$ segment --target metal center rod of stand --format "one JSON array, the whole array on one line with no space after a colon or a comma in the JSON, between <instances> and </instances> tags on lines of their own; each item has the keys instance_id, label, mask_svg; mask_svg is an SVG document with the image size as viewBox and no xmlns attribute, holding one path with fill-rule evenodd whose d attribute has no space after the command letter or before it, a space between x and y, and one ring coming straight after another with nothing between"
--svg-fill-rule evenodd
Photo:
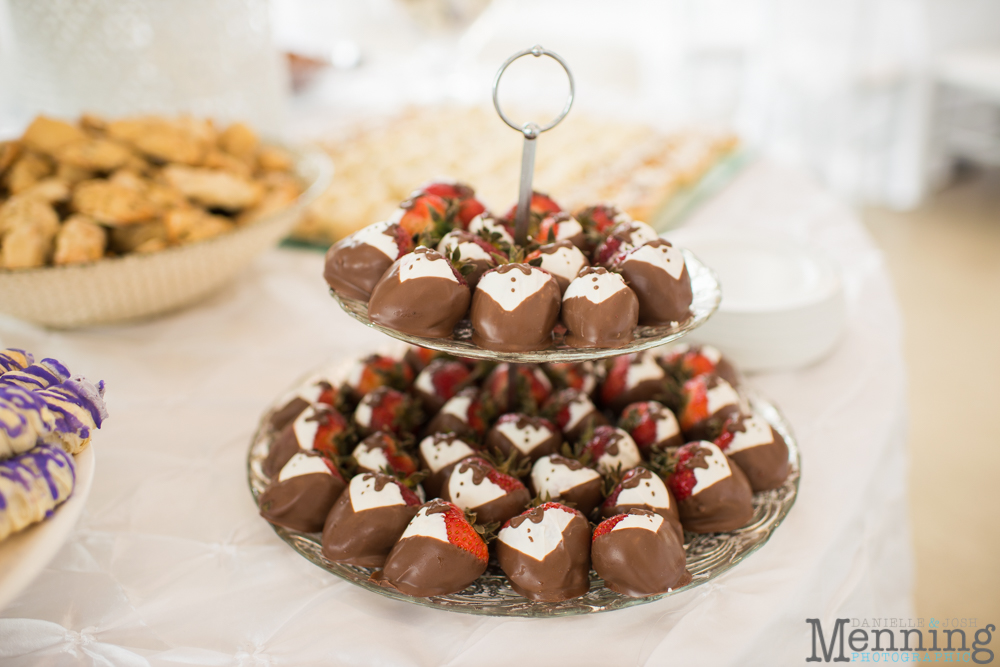
<instances>
[{"instance_id":1,"label":"metal center rod of stand","mask_svg":"<svg viewBox=\"0 0 1000 667\"><path fill-rule=\"evenodd\" d=\"M539 126L534 123L528 123L523 130L524 138L521 167L518 204L516 209L515 226L515 242L522 246L526 245L530 215L530 207L533 191L533 178L535 155Z\"/></svg>"}]
</instances>

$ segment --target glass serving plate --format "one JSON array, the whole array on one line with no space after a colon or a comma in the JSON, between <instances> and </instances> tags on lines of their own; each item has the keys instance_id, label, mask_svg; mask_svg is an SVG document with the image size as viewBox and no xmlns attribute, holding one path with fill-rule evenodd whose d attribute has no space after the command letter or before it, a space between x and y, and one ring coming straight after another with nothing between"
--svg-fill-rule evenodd
<instances>
[{"instance_id":1,"label":"glass serving plate","mask_svg":"<svg viewBox=\"0 0 1000 667\"><path fill-rule=\"evenodd\" d=\"M344 311L360 322L394 338L423 347L446 352L456 356L519 363L567 362L599 359L645 350L674 341L700 326L715 312L721 300L721 290L716 274L687 249L681 249L690 275L693 295L692 314L688 319L673 326L648 327L642 326L636 328L632 342L619 348L607 349L569 347L557 338L550 349L522 352L498 352L481 348L471 341L472 329L470 320L463 320L457 325L451 338L429 338L414 336L374 323L368 318L368 303L340 296L331 290L332 295Z\"/></svg>"},{"instance_id":2,"label":"glass serving plate","mask_svg":"<svg viewBox=\"0 0 1000 667\"><path fill-rule=\"evenodd\" d=\"M734 532L699 535L685 533L686 566L693 579L688 585L662 595L639 598L625 596L609 590L593 570L590 574L590 591L581 597L557 603L536 602L526 599L514 591L493 557L483 575L467 588L453 595L416 598L380 586L369 581L372 569L333 563L324 558L321 552L321 534L303 533L272 525L278 536L309 561L344 580L380 595L416 605L460 613L494 616L543 617L571 616L609 611L644 604L700 586L730 570L766 543L796 501L800 475L800 456L798 446L787 422L776 407L761 397L750 393L750 405L773 426L787 442L791 474L780 489L754 494L754 519L746 526ZM268 484L261 468L276 434L269 426L268 415L284 401L278 401L264 415L248 451L248 480L254 500L259 504L259 496Z\"/></svg>"}]
</instances>

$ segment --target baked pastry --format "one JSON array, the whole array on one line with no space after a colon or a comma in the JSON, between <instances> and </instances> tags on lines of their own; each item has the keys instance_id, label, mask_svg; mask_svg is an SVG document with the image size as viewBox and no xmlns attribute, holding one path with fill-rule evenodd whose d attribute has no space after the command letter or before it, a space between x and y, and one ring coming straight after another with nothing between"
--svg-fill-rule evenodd
<instances>
[{"instance_id":1,"label":"baked pastry","mask_svg":"<svg viewBox=\"0 0 1000 667\"><path fill-rule=\"evenodd\" d=\"M735 414L729 417L723 425L722 432L715 442L726 455L737 464L746 475L754 492L765 491L781 487L789 474L788 449L783 437L760 415Z\"/></svg>"},{"instance_id":2,"label":"baked pastry","mask_svg":"<svg viewBox=\"0 0 1000 667\"><path fill-rule=\"evenodd\" d=\"M591 532L586 517L579 511L555 502L549 502L528 510L505 523L497 537L497 558L513 589L528 599L546 602L556 602L578 597L589 591L590 552Z\"/></svg>"},{"instance_id":3,"label":"baked pastry","mask_svg":"<svg viewBox=\"0 0 1000 667\"><path fill-rule=\"evenodd\" d=\"M683 586L691 581L691 574L686 570L685 555L682 544L667 520L657 513L641 509L631 509L627 512L604 520L594 531L592 543L592 560L594 569L611 590L632 597L643 597L662 594Z\"/></svg>"},{"instance_id":4,"label":"baked pastry","mask_svg":"<svg viewBox=\"0 0 1000 667\"><path fill-rule=\"evenodd\" d=\"M749 523L753 516L752 491L749 482L739 466L732 462L715 444L705 441L699 441L686 444L677 451L675 469L667 478L667 484L677 501L680 520L686 531L697 533L724 532L738 529Z\"/></svg>"},{"instance_id":5,"label":"baked pastry","mask_svg":"<svg viewBox=\"0 0 1000 667\"><path fill-rule=\"evenodd\" d=\"M366 472L355 475L327 515L322 536L322 552L324 557L333 562L349 564L364 567L383 567L388 555L410 522L416 515L421 502L416 494L392 476L375 472Z\"/></svg>"},{"instance_id":6,"label":"baked pastry","mask_svg":"<svg viewBox=\"0 0 1000 667\"><path fill-rule=\"evenodd\" d=\"M616 348L625 345L633 340L633 333L638 320L638 299L619 274L611 272L602 267L587 267L582 270L565 291L562 302L561 319L567 330L566 343L573 347L600 348Z\"/></svg>"},{"instance_id":7,"label":"baked pastry","mask_svg":"<svg viewBox=\"0 0 1000 667\"><path fill-rule=\"evenodd\" d=\"M580 461L557 454L539 458L532 467L530 478L533 491L537 497L547 501L551 500L570 505L588 516L601 501L603 483L600 474L593 469L583 465Z\"/></svg>"},{"instance_id":8,"label":"baked pastry","mask_svg":"<svg viewBox=\"0 0 1000 667\"><path fill-rule=\"evenodd\" d=\"M40 444L7 460L0 460L0 540L50 516L54 509L70 497L75 487L75 465L72 457L58 446Z\"/></svg>"},{"instance_id":9,"label":"baked pastry","mask_svg":"<svg viewBox=\"0 0 1000 667\"><path fill-rule=\"evenodd\" d=\"M421 246L394 262L375 286L369 301L369 317L373 322L415 336L438 338L451 336L454 327L466 315L471 297L469 285L444 256L434 250Z\"/></svg>"},{"instance_id":10,"label":"baked pastry","mask_svg":"<svg viewBox=\"0 0 1000 667\"><path fill-rule=\"evenodd\" d=\"M512 263L500 266L487 272L480 281L473 297L470 317L473 329L472 339L478 346L491 350L508 352L544 349L552 345L552 330L559 316L561 295L558 284L550 273L529 265Z\"/></svg>"},{"instance_id":11,"label":"baked pastry","mask_svg":"<svg viewBox=\"0 0 1000 667\"><path fill-rule=\"evenodd\" d=\"M322 530L327 516L346 486L345 480L333 462L317 453L301 451L291 457L260 496L259 503L261 516L271 523L301 532L317 532Z\"/></svg>"},{"instance_id":12,"label":"baked pastry","mask_svg":"<svg viewBox=\"0 0 1000 667\"><path fill-rule=\"evenodd\" d=\"M655 239L635 248L616 261L615 265L638 298L639 304L638 324L652 326L675 325L688 319L693 298L691 280L682 253L665 239Z\"/></svg>"}]
</instances>

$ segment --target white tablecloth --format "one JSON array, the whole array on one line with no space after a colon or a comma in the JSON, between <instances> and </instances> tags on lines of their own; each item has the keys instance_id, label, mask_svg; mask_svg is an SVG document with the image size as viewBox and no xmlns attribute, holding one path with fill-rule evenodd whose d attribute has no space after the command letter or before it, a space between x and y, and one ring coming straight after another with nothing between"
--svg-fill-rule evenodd
<instances>
[{"instance_id":1,"label":"white tablecloth","mask_svg":"<svg viewBox=\"0 0 1000 667\"><path fill-rule=\"evenodd\" d=\"M197 307L148 323L75 332L51 332L0 319L1 341L63 360L76 372L107 381L110 418L96 440L97 465L93 491L77 530L42 575L0 614L0 664L7 665L480 665L801 664L812 648L807 618L821 618L828 629L836 617L911 617L911 559L905 487L905 398L899 314L880 256L852 213L796 174L758 163L695 217L690 224L782 230L825 248L842 264L848 289L849 325L845 339L830 359L805 370L755 376L752 382L783 409L800 439L803 467L799 501L767 545L726 575L689 592L630 609L584 617L539 620L475 617L422 608L377 596L331 576L292 552L257 514L246 483L245 462L248 443L262 410L297 377L328 358L359 354L384 344L384 338L343 315L326 293L319 253L283 250L270 251L233 285Z\"/></svg>"}]
</instances>

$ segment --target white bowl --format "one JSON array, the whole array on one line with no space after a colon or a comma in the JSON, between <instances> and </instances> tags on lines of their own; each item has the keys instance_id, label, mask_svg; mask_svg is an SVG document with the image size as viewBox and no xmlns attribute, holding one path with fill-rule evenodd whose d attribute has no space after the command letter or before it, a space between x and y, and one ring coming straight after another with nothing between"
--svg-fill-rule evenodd
<instances>
[{"instance_id":1,"label":"white bowl","mask_svg":"<svg viewBox=\"0 0 1000 667\"><path fill-rule=\"evenodd\" d=\"M816 250L802 245L784 236L774 234L716 231L678 230L667 235L671 241L696 253L701 260L716 272L722 286L723 296L719 309L709 321L690 335L691 341L715 345L738 366L747 371L791 369L815 363L830 353L840 339L845 323L845 305L839 271L833 262Z\"/></svg>"},{"instance_id":2,"label":"white bowl","mask_svg":"<svg viewBox=\"0 0 1000 667\"><path fill-rule=\"evenodd\" d=\"M218 237L149 254L135 254L103 259L93 263L20 270L0 270L0 313L57 329L137 319L176 309L205 297L231 280L257 256L286 236L296 222L302 209L329 186L333 166L325 154L314 151L296 155L296 172L307 188L292 204L258 220Z\"/></svg>"}]
</instances>

